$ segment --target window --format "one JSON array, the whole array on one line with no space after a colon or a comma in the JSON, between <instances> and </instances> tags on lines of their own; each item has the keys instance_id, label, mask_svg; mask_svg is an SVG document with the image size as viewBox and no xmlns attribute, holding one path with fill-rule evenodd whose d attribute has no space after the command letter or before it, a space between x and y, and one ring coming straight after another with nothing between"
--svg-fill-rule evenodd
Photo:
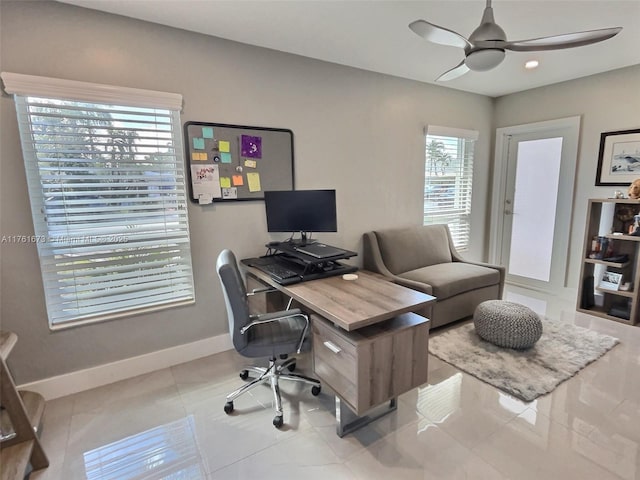
<instances>
[{"instance_id":1,"label":"window","mask_svg":"<svg viewBox=\"0 0 640 480\"><path fill-rule=\"evenodd\" d=\"M192 302L194 298L179 110L182 100L180 95L13 74L2 73L6 92L14 94L34 224L50 327L59 328Z\"/></svg>"},{"instance_id":2,"label":"window","mask_svg":"<svg viewBox=\"0 0 640 480\"><path fill-rule=\"evenodd\" d=\"M470 218L472 202L473 160L474 145L479 132L442 127L429 126L426 135L426 149L424 203L424 224L448 224L456 249L463 251L468 249L470 236Z\"/></svg>"}]
</instances>

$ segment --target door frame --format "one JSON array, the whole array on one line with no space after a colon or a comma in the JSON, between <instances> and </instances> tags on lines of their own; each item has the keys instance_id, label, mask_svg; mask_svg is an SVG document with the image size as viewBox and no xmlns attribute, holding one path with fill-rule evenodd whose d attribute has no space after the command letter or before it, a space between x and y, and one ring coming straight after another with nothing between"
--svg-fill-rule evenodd
<instances>
[{"instance_id":1,"label":"door frame","mask_svg":"<svg viewBox=\"0 0 640 480\"><path fill-rule=\"evenodd\" d=\"M561 177L559 183L565 187L558 197L558 204L570 205L569 217L572 217L573 205L573 195L576 178L575 174L577 161L581 116L575 116L558 119L498 128L496 132L490 223L489 248L489 262L498 264L503 245L502 236L504 225L503 214L506 197L507 168L508 164L508 148L509 138L514 135L543 132L552 130L569 129L561 148L566 149L567 157L572 164L567 166L561 166L561 174L573 173L573 177L569 179ZM562 286L566 287L568 272L565 264ZM567 229L566 238L566 257L568 254L570 229Z\"/></svg>"}]
</instances>

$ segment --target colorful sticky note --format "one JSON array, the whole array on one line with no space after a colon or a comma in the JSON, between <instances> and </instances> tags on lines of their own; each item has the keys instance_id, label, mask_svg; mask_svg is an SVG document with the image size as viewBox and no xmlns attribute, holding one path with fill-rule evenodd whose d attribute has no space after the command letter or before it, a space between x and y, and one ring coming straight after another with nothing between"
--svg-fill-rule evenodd
<instances>
[{"instance_id":1,"label":"colorful sticky note","mask_svg":"<svg viewBox=\"0 0 640 480\"><path fill-rule=\"evenodd\" d=\"M257 162L254 160L252 160L246 159L244 163L245 167L254 168L258 167L257 166Z\"/></svg>"},{"instance_id":2,"label":"colorful sticky note","mask_svg":"<svg viewBox=\"0 0 640 480\"><path fill-rule=\"evenodd\" d=\"M232 158L230 153L226 152L224 152L220 154L222 164L223 163L230 163L232 162Z\"/></svg>"},{"instance_id":3,"label":"colorful sticky note","mask_svg":"<svg viewBox=\"0 0 640 480\"><path fill-rule=\"evenodd\" d=\"M256 158L261 158L261 141L262 141L261 137L257 136L241 135L241 155L245 157Z\"/></svg>"},{"instance_id":4,"label":"colorful sticky note","mask_svg":"<svg viewBox=\"0 0 640 480\"><path fill-rule=\"evenodd\" d=\"M204 138L199 138L195 137L197 138L193 138L193 145L194 149L204 149L205 147L205 143Z\"/></svg>"},{"instance_id":5,"label":"colorful sticky note","mask_svg":"<svg viewBox=\"0 0 640 480\"><path fill-rule=\"evenodd\" d=\"M213 128L211 127L202 127L202 137L204 138L208 138L213 139L214 137L213 132Z\"/></svg>"},{"instance_id":6,"label":"colorful sticky note","mask_svg":"<svg viewBox=\"0 0 640 480\"><path fill-rule=\"evenodd\" d=\"M218 143L219 151L222 152L230 152L230 142L220 140Z\"/></svg>"},{"instance_id":7,"label":"colorful sticky note","mask_svg":"<svg viewBox=\"0 0 640 480\"><path fill-rule=\"evenodd\" d=\"M221 188L230 188L231 186L231 178L229 177L220 177L220 184Z\"/></svg>"},{"instance_id":8,"label":"colorful sticky note","mask_svg":"<svg viewBox=\"0 0 640 480\"><path fill-rule=\"evenodd\" d=\"M192 161L196 161L200 160L200 153L198 152L192 152L191 157Z\"/></svg>"},{"instance_id":9,"label":"colorful sticky note","mask_svg":"<svg viewBox=\"0 0 640 480\"><path fill-rule=\"evenodd\" d=\"M241 175L233 175L232 177L233 185L236 186L240 186L244 185L243 176Z\"/></svg>"},{"instance_id":10,"label":"colorful sticky note","mask_svg":"<svg viewBox=\"0 0 640 480\"><path fill-rule=\"evenodd\" d=\"M247 179L250 193L251 192L257 192L261 190L260 179L259 173L255 172L249 172L251 173L247 173Z\"/></svg>"}]
</instances>

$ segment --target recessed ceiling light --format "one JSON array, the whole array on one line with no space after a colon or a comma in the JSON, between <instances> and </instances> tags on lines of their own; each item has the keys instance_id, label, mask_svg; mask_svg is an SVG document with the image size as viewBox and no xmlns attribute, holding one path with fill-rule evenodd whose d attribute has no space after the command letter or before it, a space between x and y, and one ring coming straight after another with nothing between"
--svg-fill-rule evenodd
<instances>
[{"instance_id":1,"label":"recessed ceiling light","mask_svg":"<svg viewBox=\"0 0 640 480\"><path fill-rule=\"evenodd\" d=\"M525 68L528 69L533 69L538 67L539 63L537 60L530 60L525 63Z\"/></svg>"}]
</instances>

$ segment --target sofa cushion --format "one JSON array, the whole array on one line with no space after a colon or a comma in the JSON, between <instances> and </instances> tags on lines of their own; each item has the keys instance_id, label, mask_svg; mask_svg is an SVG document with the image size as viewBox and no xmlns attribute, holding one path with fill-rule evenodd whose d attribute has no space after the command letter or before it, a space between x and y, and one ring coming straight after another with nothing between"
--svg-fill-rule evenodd
<instances>
[{"instance_id":1,"label":"sofa cushion","mask_svg":"<svg viewBox=\"0 0 640 480\"><path fill-rule=\"evenodd\" d=\"M450 262L424 267L406 272L398 275L400 277L419 282L423 282L432 286L432 294L439 300L444 299L472 290L499 284L500 282L500 275L499 271L491 268L460 262Z\"/></svg>"},{"instance_id":2,"label":"sofa cushion","mask_svg":"<svg viewBox=\"0 0 640 480\"><path fill-rule=\"evenodd\" d=\"M382 258L389 271L396 275L428 266L452 261L447 232L443 225L432 225L428 226L422 226L383 230L374 232L377 238Z\"/></svg>"}]
</instances>

